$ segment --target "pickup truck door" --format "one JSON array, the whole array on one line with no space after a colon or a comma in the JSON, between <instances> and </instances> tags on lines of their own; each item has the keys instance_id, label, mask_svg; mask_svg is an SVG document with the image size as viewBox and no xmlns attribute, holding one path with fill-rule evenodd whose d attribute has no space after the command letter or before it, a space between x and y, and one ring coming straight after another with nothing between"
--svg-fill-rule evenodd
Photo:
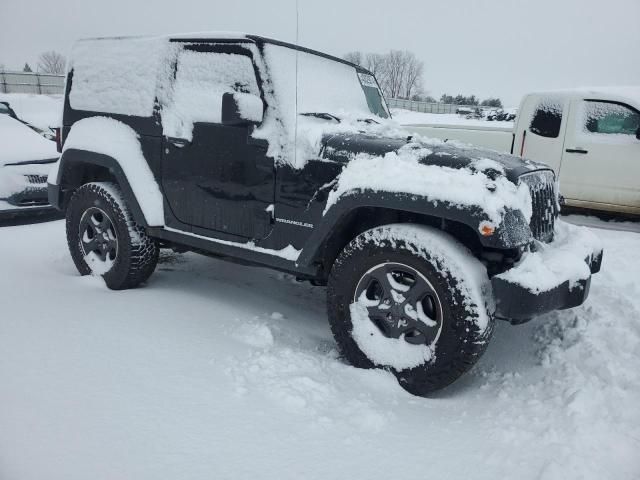
<instances>
[{"instance_id":1,"label":"pickup truck door","mask_svg":"<svg viewBox=\"0 0 640 480\"><path fill-rule=\"evenodd\" d=\"M163 139L162 183L168 207L165 208L168 226L206 236L217 237L219 233L228 234L246 239L258 239L266 237L273 227L270 205L274 202L275 181L274 160L266 155L267 144L253 139L250 132L253 127L222 125L221 120L221 99L224 92L241 92L261 95L257 73L249 50L241 44L191 44L184 46L178 55L175 69L171 102L163 109L162 118L165 135Z\"/></svg>"},{"instance_id":2,"label":"pickup truck door","mask_svg":"<svg viewBox=\"0 0 640 480\"><path fill-rule=\"evenodd\" d=\"M593 99L573 99L570 117L565 139L560 172L561 191L569 204L590 208L627 211L627 207L634 207L640 209L640 141L635 137L640 126L640 111L624 103Z\"/></svg>"},{"instance_id":3,"label":"pickup truck door","mask_svg":"<svg viewBox=\"0 0 640 480\"><path fill-rule=\"evenodd\" d=\"M568 122L568 114L571 100L564 96L550 95L548 96L529 96L523 104L521 110L518 114L518 118L514 134L513 154L539 162L547 164L558 174L563 148L563 141Z\"/></svg>"}]
</instances>

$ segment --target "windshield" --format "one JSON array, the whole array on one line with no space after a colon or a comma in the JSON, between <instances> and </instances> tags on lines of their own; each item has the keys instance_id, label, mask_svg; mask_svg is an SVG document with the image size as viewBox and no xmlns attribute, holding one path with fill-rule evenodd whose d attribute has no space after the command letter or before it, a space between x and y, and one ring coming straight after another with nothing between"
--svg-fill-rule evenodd
<instances>
[{"instance_id":1,"label":"windshield","mask_svg":"<svg viewBox=\"0 0 640 480\"><path fill-rule=\"evenodd\" d=\"M338 132L356 132L380 130L388 123L382 120L391 117L374 77L350 64L310 52L267 42L262 51L265 64L259 67L265 70L267 81L264 94L269 106L263 124L252 133L257 138L266 138L269 142L269 151L275 158L297 166L304 165L307 160L319 157L323 137Z\"/></svg>"},{"instance_id":2,"label":"windshield","mask_svg":"<svg viewBox=\"0 0 640 480\"><path fill-rule=\"evenodd\" d=\"M389 114L381 91L374 76L366 73L360 73L358 74L370 111L374 114L383 118L389 118Z\"/></svg>"},{"instance_id":3,"label":"windshield","mask_svg":"<svg viewBox=\"0 0 640 480\"><path fill-rule=\"evenodd\" d=\"M298 52L297 110L299 114L323 112L339 117L362 117L367 118L373 115L384 118L388 118L389 114L375 78L371 74L359 73L353 66L331 59L305 52Z\"/></svg>"}]
</instances>

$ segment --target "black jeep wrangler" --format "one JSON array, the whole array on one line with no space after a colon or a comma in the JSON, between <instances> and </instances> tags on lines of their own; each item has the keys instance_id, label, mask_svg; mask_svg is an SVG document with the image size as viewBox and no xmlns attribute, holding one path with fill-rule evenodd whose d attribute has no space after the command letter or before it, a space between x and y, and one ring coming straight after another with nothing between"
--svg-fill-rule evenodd
<instances>
[{"instance_id":1,"label":"black jeep wrangler","mask_svg":"<svg viewBox=\"0 0 640 480\"><path fill-rule=\"evenodd\" d=\"M160 248L189 251L277 269L327 288L328 317L341 353L356 367L385 367L394 373L405 390L423 396L454 381L474 364L486 348L496 317L519 323L545 312L580 305L587 297L592 273L599 271L602 252L588 231L558 222L558 200L554 174L548 167L511 156L433 140L408 137L393 121L375 77L365 69L333 57L301 47L251 35L208 35L83 40L76 44L67 79L62 132L64 144L57 174L50 175L49 200L65 213L69 252L81 274L100 274L110 289L133 288L146 281L155 269Z\"/></svg>"}]
</instances>

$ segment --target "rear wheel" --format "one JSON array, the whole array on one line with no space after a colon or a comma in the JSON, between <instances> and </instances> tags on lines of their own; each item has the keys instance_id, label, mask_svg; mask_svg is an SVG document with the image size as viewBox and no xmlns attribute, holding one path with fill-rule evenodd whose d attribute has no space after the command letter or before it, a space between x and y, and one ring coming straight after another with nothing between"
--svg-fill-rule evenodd
<instances>
[{"instance_id":1,"label":"rear wheel","mask_svg":"<svg viewBox=\"0 0 640 480\"><path fill-rule=\"evenodd\" d=\"M490 284L483 266L468 250L453 238L436 229L414 225L389 225L370 230L355 238L339 256L334 265L328 282L328 310L331 327L341 352L350 363L361 368L382 367L393 372L403 388L416 395L425 395L449 385L473 366L485 350L493 330L493 321L486 299L490 299Z\"/></svg>"},{"instance_id":2,"label":"rear wheel","mask_svg":"<svg viewBox=\"0 0 640 480\"><path fill-rule=\"evenodd\" d=\"M117 184L103 182L84 184L73 195L68 205L66 217L66 228L68 244L71 255L78 270L82 275L95 274L103 277L107 286L114 290L132 288L147 280L156 267L159 251L156 241L147 235L144 229L134 221Z\"/></svg>"}]
</instances>

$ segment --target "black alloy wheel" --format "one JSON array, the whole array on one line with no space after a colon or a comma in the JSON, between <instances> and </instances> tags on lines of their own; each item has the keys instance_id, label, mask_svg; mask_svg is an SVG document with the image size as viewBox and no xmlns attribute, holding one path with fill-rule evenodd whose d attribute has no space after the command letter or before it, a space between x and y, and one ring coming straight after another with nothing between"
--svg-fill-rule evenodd
<instances>
[{"instance_id":1,"label":"black alloy wheel","mask_svg":"<svg viewBox=\"0 0 640 480\"><path fill-rule=\"evenodd\" d=\"M94 261L98 261L106 264L111 264L116 260L118 252L118 240L116 230L112 221L109 217L102 209L95 207L91 207L85 211L81 218L79 226L79 235L82 252L84 257L93 253L95 256Z\"/></svg>"},{"instance_id":2,"label":"black alloy wheel","mask_svg":"<svg viewBox=\"0 0 640 480\"><path fill-rule=\"evenodd\" d=\"M424 275L408 265L397 263L383 263L372 268L363 275L357 285L353 301L358 301L366 306L369 318L386 337L398 339L402 338L410 344L431 346L436 343L442 330L443 313L440 299L434 288Z\"/></svg>"}]
</instances>

